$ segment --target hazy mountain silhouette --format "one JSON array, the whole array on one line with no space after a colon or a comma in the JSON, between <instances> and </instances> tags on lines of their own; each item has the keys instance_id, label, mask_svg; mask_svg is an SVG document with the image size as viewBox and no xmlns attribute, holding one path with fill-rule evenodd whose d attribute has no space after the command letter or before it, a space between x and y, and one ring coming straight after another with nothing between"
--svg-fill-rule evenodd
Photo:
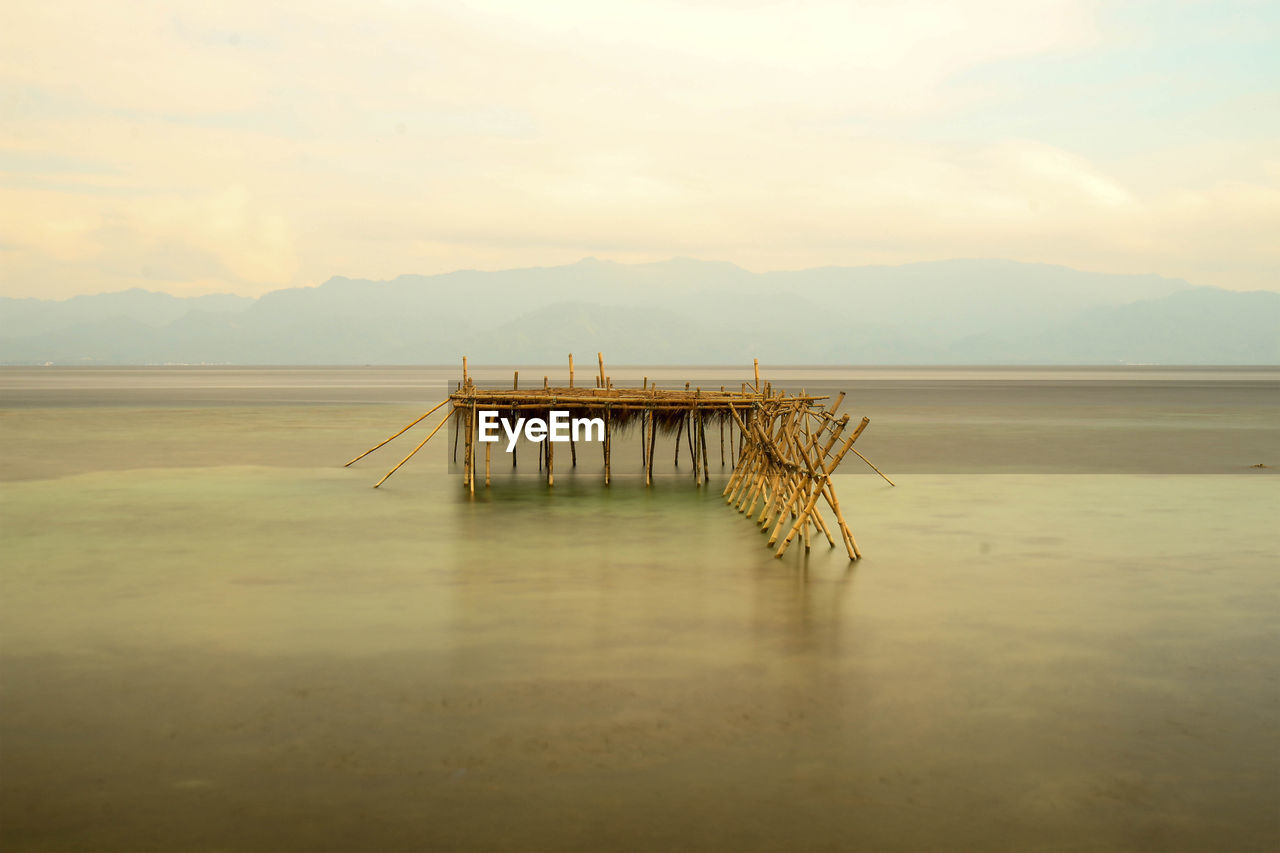
<instances>
[{"instance_id":1,"label":"hazy mountain silhouette","mask_svg":"<svg viewBox=\"0 0 1280 853\"><path fill-rule=\"evenodd\" d=\"M255 303L253 299L229 294L217 294L195 297L178 297L159 292L132 289L113 293L77 296L63 301L55 301L30 298L20 299L0 298L0 335L7 337L15 335L29 336L66 328L81 323L95 323L115 317L127 317L145 325L161 327L195 310L218 312L232 312L246 309Z\"/></svg>"},{"instance_id":2,"label":"hazy mountain silhouette","mask_svg":"<svg viewBox=\"0 0 1280 853\"><path fill-rule=\"evenodd\" d=\"M887 267L828 268L756 274L730 264L681 259L635 266L588 259L572 265L487 272L469 271L372 281L335 277L317 287L276 290L256 300L224 295L186 299L141 290L56 301L0 299L0 363L170 363L305 364L452 363L463 353L477 363L558 363L570 351L589 354L602 349L613 363L740 363L756 356L770 363L1192 363L1280 363L1280 294L1269 291L1245 293L1193 287L1178 279L1084 272L1056 266L993 260L960 260Z\"/></svg>"}]
</instances>

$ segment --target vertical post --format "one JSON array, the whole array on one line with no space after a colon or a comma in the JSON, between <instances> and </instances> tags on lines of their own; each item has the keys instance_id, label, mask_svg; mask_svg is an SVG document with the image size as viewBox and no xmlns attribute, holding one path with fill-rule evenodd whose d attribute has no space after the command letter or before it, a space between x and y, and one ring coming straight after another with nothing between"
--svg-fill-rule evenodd
<instances>
[{"instance_id":1,"label":"vertical post","mask_svg":"<svg viewBox=\"0 0 1280 853\"><path fill-rule=\"evenodd\" d=\"M467 406L462 413L463 418L466 418L466 434L462 434L462 489L471 484L471 406Z\"/></svg>"},{"instance_id":2,"label":"vertical post","mask_svg":"<svg viewBox=\"0 0 1280 853\"><path fill-rule=\"evenodd\" d=\"M694 405L687 415L689 423L688 435L690 455L692 462L695 484L701 484L696 434L699 412L696 395ZM700 395L700 388L695 394Z\"/></svg>"},{"instance_id":3,"label":"vertical post","mask_svg":"<svg viewBox=\"0 0 1280 853\"><path fill-rule=\"evenodd\" d=\"M477 437L477 411L475 402L473 400L470 416L471 422L470 447L470 467L469 486L470 494L474 495L475 490L476 468L476 462L475 441Z\"/></svg>"},{"instance_id":4,"label":"vertical post","mask_svg":"<svg viewBox=\"0 0 1280 853\"><path fill-rule=\"evenodd\" d=\"M598 352L599 372L599 379L601 387L606 387L606 377L604 369L602 352Z\"/></svg>"},{"instance_id":5,"label":"vertical post","mask_svg":"<svg viewBox=\"0 0 1280 853\"><path fill-rule=\"evenodd\" d=\"M689 416L690 422L689 436L691 447L691 454L694 473L695 485L701 485L701 470L699 465L698 446L696 436L698 421L700 416L696 406Z\"/></svg>"},{"instance_id":6,"label":"vertical post","mask_svg":"<svg viewBox=\"0 0 1280 853\"><path fill-rule=\"evenodd\" d=\"M547 461L547 480L548 486L554 486L553 461L553 456L554 444L550 439L549 434L543 443L546 445Z\"/></svg>"},{"instance_id":7,"label":"vertical post","mask_svg":"<svg viewBox=\"0 0 1280 853\"><path fill-rule=\"evenodd\" d=\"M571 352L568 357L569 363L569 387L574 388L574 371L573 356Z\"/></svg>"},{"instance_id":8,"label":"vertical post","mask_svg":"<svg viewBox=\"0 0 1280 853\"><path fill-rule=\"evenodd\" d=\"M757 391L759 390L760 384L759 365L759 361L757 357L754 361L754 372L755 386Z\"/></svg>"},{"instance_id":9,"label":"vertical post","mask_svg":"<svg viewBox=\"0 0 1280 853\"><path fill-rule=\"evenodd\" d=\"M463 439L463 468L464 480L463 484L465 489L469 485L470 469L471 431L470 406L464 410L463 416L465 417L465 433Z\"/></svg>"},{"instance_id":10,"label":"vertical post","mask_svg":"<svg viewBox=\"0 0 1280 853\"><path fill-rule=\"evenodd\" d=\"M462 357L463 379L463 385L465 386L470 384L468 374L467 359L466 355Z\"/></svg>"},{"instance_id":11,"label":"vertical post","mask_svg":"<svg viewBox=\"0 0 1280 853\"><path fill-rule=\"evenodd\" d=\"M641 411L640 416L640 445L642 452L642 467L647 466L647 449L646 426L646 415L645 411Z\"/></svg>"},{"instance_id":12,"label":"vertical post","mask_svg":"<svg viewBox=\"0 0 1280 853\"><path fill-rule=\"evenodd\" d=\"M486 488L490 487L490 465L492 442L485 442L485 486Z\"/></svg>"},{"instance_id":13,"label":"vertical post","mask_svg":"<svg viewBox=\"0 0 1280 853\"><path fill-rule=\"evenodd\" d=\"M518 370L515 370L513 378L513 390L518 391L518 380L519 374Z\"/></svg>"},{"instance_id":14,"label":"vertical post","mask_svg":"<svg viewBox=\"0 0 1280 853\"><path fill-rule=\"evenodd\" d=\"M604 421L605 424L604 431L603 453L604 457L604 482L607 486L610 482L611 431L611 413L610 409L606 407Z\"/></svg>"},{"instance_id":15,"label":"vertical post","mask_svg":"<svg viewBox=\"0 0 1280 853\"><path fill-rule=\"evenodd\" d=\"M709 483L709 469L705 430L705 417L701 412L699 415L699 429L700 443L703 467L703 483Z\"/></svg>"},{"instance_id":16,"label":"vertical post","mask_svg":"<svg viewBox=\"0 0 1280 853\"><path fill-rule=\"evenodd\" d=\"M677 434L675 440L674 465L678 468L678 462L680 446L679 442L687 419L687 415L684 415L678 425Z\"/></svg>"},{"instance_id":17,"label":"vertical post","mask_svg":"<svg viewBox=\"0 0 1280 853\"><path fill-rule=\"evenodd\" d=\"M651 485L652 479L653 457L655 448L656 424L653 411L651 409L648 413L649 428L648 447L646 455L646 486Z\"/></svg>"}]
</instances>

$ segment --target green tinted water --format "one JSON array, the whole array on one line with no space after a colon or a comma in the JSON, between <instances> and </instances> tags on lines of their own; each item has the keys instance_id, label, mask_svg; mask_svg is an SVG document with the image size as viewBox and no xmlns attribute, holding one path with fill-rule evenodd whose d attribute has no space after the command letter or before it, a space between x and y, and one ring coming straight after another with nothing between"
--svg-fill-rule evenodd
<instances>
[{"instance_id":1,"label":"green tinted water","mask_svg":"<svg viewBox=\"0 0 1280 853\"><path fill-rule=\"evenodd\" d=\"M1263 850L1277 846L1280 781L1277 480L1270 468L1218 475L898 474L896 490L874 477L842 475L836 488L866 558L854 566L824 544L776 560L745 518L682 478L599 486L594 455L572 473L557 452L557 486L549 493L527 466L468 501L440 452L425 451L380 491L368 487L412 445L343 470L342 463L413 416L406 405L162 405L12 406L4 411L4 561L0 624L0 841L6 849L329 850L506 849L918 849Z\"/></svg>"}]
</instances>

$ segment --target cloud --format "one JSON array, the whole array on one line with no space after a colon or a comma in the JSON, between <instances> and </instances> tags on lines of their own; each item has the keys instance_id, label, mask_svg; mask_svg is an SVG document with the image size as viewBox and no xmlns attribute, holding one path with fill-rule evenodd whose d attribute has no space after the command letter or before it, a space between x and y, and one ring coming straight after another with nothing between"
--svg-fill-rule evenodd
<instances>
[{"instance_id":1,"label":"cloud","mask_svg":"<svg viewBox=\"0 0 1280 853\"><path fill-rule=\"evenodd\" d=\"M1251 137L1187 146L1177 139L1132 158L1010 131L1019 116L1006 112L998 134L974 126L1027 83L992 71L1035 60L1073 81L1075 64L1116 45L1092 5L1074 0L868 3L409 3L171 3L116 7L57 0L15 7L0 43L0 293L57 295L135 285L257 293L343 274L369 276L566 262L588 254L636 261L688 254L733 261L758 269L983 255L1121 271L1157 271L1230 287L1274 286L1275 256L1266 229L1279 226L1274 141ZM1146 74L1135 91L1165 97L1158 75ZM1120 139L1126 127L1112 122L1096 130Z\"/></svg>"}]
</instances>

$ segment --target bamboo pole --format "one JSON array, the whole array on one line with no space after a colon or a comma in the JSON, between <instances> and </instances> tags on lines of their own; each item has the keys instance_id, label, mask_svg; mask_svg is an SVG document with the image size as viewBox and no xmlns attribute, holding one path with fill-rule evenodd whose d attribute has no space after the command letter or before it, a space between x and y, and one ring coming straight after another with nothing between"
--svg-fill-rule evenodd
<instances>
[{"instance_id":1,"label":"bamboo pole","mask_svg":"<svg viewBox=\"0 0 1280 853\"><path fill-rule=\"evenodd\" d=\"M599 374L600 387L607 387L605 370L604 369L603 357L602 352L598 352Z\"/></svg>"},{"instance_id":2,"label":"bamboo pole","mask_svg":"<svg viewBox=\"0 0 1280 853\"><path fill-rule=\"evenodd\" d=\"M701 485L701 475L698 452L698 444L696 439L697 421L697 410L695 405L695 409L687 415L689 423L688 433L690 449L690 454L693 470L695 485Z\"/></svg>"},{"instance_id":3,"label":"bamboo pole","mask_svg":"<svg viewBox=\"0 0 1280 853\"><path fill-rule=\"evenodd\" d=\"M896 484L881 471L862 454L855 449L851 450L886 481L892 486L896 486Z\"/></svg>"},{"instance_id":4,"label":"bamboo pole","mask_svg":"<svg viewBox=\"0 0 1280 853\"><path fill-rule=\"evenodd\" d=\"M490 462L492 442L484 442L485 446L485 487L490 488Z\"/></svg>"},{"instance_id":5,"label":"bamboo pole","mask_svg":"<svg viewBox=\"0 0 1280 853\"><path fill-rule=\"evenodd\" d=\"M549 434L542 443L546 445L547 465L547 482L548 486L554 486L554 481L553 465L554 457L554 444L550 439Z\"/></svg>"},{"instance_id":6,"label":"bamboo pole","mask_svg":"<svg viewBox=\"0 0 1280 853\"><path fill-rule=\"evenodd\" d=\"M571 352L568 357L569 363L569 388L574 388L574 371L573 356Z\"/></svg>"},{"instance_id":7,"label":"bamboo pole","mask_svg":"<svg viewBox=\"0 0 1280 853\"><path fill-rule=\"evenodd\" d=\"M705 417L699 414L699 428L700 442L703 465L703 483L709 483L709 470L705 431Z\"/></svg>"},{"instance_id":8,"label":"bamboo pole","mask_svg":"<svg viewBox=\"0 0 1280 853\"><path fill-rule=\"evenodd\" d=\"M643 410L640 416L640 447L642 454L642 468L646 468L648 463L647 439L646 426L646 414Z\"/></svg>"},{"instance_id":9,"label":"bamboo pole","mask_svg":"<svg viewBox=\"0 0 1280 853\"><path fill-rule=\"evenodd\" d=\"M451 401L447 399L438 404L393 435L346 463L343 467L348 467L368 455L395 439Z\"/></svg>"},{"instance_id":10,"label":"bamboo pole","mask_svg":"<svg viewBox=\"0 0 1280 853\"><path fill-rule=\"evenodd\" d=\"M851 561L859 559L861 555L854 538L841 511L838 499L829 475L824 484L825 496L835 515L845 541L847 552Z\"/></svg>"},{"instance_id":11,"label":"bamboo pole","mask_svg":"<svg viewBox=\"0 0 1280 853\"><path fill-rule=\"evenodd\" d=\"M464 475L463 482L464 488L469 486L471 475L471 458L472 446L471 439L472 421L470 415L470 407L464 413L466 420L465 431L463 441L464 445L463 464L463 471Z\"/></svg>"},{"instance_id":12,"label":"bamboo pole","mask_svg":"<svg viewBox=\"0 0 1280 853\"><path fill-rule=\"evenodd\" d=\"M476 470L476 450L475 446L477 435L477 408L474 402L471 408L469 426L470 424L469 445L470 468L469 471L469 492L473 497L475 492Z\"/></svg>"},{"instance_id":13,"label":"bamboo pole","mask_svg":"<svg viewBox=\"0 0 1280 853\"><path fill-rule=\"evenodd\" d=\"M611 442L611 411L606 407L604 421L605 420L603 449L604 463L604 482L607 486L610 482Z\"/></svg>"},{"instance_id":14,"label":"bamboo pole","mask_svg":"<svg viewBox=\"0 0 1280 853\"><path fill-rule=\"evenodd\" d=\"M678 425L676 439L675 437L674 460L674 464L678 469L678 464L680 445L680 440L685 424L687 417L682 419Z\"/></svg>"},{"instance_id":15,"label":"bamboo pole","mask_svg":"<svg viewBox=\"0 0 1280 853\"><path fill-rule=\"evenodd\" d=\"M816 504L810 519L815 523L816 528L822 532L828 540L830 547L835 547L835 541ZM824 493L823 497L826 497Z\"/></svg>"},{"instance_id":16,"label":"bamboo pole","mask_svg":"<svg viewBox=\"0 0 1280 853\"><path fill-rule=\"evenodd\" d=\"M649 434L646 473L646 486L651 485L652 481L653 460L654 458L656 438L656 421L652 413L649 414Z\"/></svg>"},{"instance_id":17,"label":"bamboo pole","mask_svg":"<svg viewBox=\"0 0 1280 853\"><path fill-rule=\"evenodd\" d=\"M382 485L385 481L420 450L449 420L454 415L455 409L451 409L448 413L423 441L384 476L373 488L377 488Z\"/></svg>"},{"instance_id":18,"label":"bamboo pole","mask_svg":"<svg viewBox=\"0 0 1280 853\"><path fill-rule=\"evenodd\" d=\"M460 408L455 401L455 411L459 412L453 435L454 440L453 444L452 463L456 465L457 461L458 442L461 431L461 417Z\"/></svg>"}]
</instances>

